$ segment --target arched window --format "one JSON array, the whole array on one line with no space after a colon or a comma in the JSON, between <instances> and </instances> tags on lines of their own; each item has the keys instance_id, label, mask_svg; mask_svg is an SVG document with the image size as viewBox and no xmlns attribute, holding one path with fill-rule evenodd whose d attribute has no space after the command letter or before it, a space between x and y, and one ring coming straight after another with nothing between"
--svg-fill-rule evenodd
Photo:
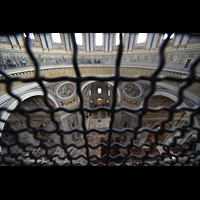
<instances>
[{"instance_id":1,"label":"arched window","mask_svg":"<svg viewBox=\"0 0 200 200\"><path fill-rule=\"evenodd\" d=\"M98 88L98 94L101 94L102 90L101 88Z\"/></svg>"},{"instance_id":2,"label":"arched window","mask_svg":"<svg viewBox=\"0 0 200 200\"><path fill-rule=\"evenodd\" d=\"M119 33L116 33L116 36L115 45L119 45L119 40L120 42L119 37Z\"/></svg>"},{"instance_id":3,"label":"arched window","mask_svg":"<svg viewBox=\"0 0 200 200\"><path fill-rule=\"evenodd\" d=\"M83 42L82 33L75 33L75 36L77 45L83 45Z\"/></svg>"},{"instance_id":4,"label":"arched window","mask_svg":"<svg viewBox=\"0 0 200 200\"><path fill-rule=\"evenodd\" d=\"M60 33L52 33L53 42L57 43L61 43L61 38Z\"/></svg>"},{"instance_id":5,"label":"arched window","mask_svg":"<svg viewBox=\"0 0 200 200\"><path fill-rule=\"evenodd\" d=\"M141 43L145 43L146 42L147 34L148 33L139 33L137 39L137 44Z\"/></svg>"},{"instance_id":6,"label":"arched window","mask_svg":"<svg viewBox=\"0 0 200 200\"><path fill-rule=\"evenodd\" d=\"M102 46L103 44L103 33L96 33L95 44L98 46Z\"/></svg>"}]
</instances>

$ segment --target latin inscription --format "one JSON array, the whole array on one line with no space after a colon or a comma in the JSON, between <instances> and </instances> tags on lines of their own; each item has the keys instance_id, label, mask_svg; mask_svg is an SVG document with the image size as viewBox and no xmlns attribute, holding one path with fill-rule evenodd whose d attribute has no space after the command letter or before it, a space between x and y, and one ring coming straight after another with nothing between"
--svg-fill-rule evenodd
<instances>
[{"instance_id":1,"label":"latin inscription","mask_svg":"<svg viewBox=\"0 0 200 200\"><path fill-rule=\"evenodd\" d=\"M65 69L67 70L48 71L42 71L40 74L41 76L49 78L55 77L70 76L76 76L75 70L73 69ZM115 69L104 68L100 68L82 69L80 67L80 71L81 75L95 75L99 74L106 75L114 75L115 73ZM153 73L149 71L136 70L132 69L120 69L120 75L123 76L128 76L128 77L141 75L142 76L149 76ZM188 90L200 95L200 85L199 83L195 83L188 87ZM31 83L24 83L20 81L14 81L12 85L12 89L15 89ZM5 84L0 83L0 95L4 94L6 90L6 88ZM35 77L35 73L31 74L22 75L19 77L26 79ZM172 85L180 87L180 85L183 83L171 82L170 81L170 85Z\"/></svg>"}]
</instances>

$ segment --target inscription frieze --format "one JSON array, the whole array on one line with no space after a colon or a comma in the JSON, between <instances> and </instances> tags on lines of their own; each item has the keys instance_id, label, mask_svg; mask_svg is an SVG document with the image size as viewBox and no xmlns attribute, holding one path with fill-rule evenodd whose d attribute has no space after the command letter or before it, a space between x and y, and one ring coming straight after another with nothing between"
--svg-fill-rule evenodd
<instances>
[{"instance_id":1,"label":"inscription frieze","mask_svg":"<svg viewBox=\"0 0 200 200\"><path fill-rule=\"evenodd\" d=\"M76 76L75 70L71 67L61 67L57 68L47 68L42 69L40 75L49 78L59 77L66 76ZM114 76L115 72L115 71L114 67L89 67L91 68L80 67L81 76L82 75L109 75ZM153 73L154 69L149 69L137 67L121 67L120 70L120 75L123 76L132 77L136 75L147 76L151 76L152 72ZM9 75L14 76L20 76L20 78L25 78L23 79L31 78L35 77L35 70L31 70L29 71L23 71L19 73L14 73ZM180 76L187 75L182 73L178 72L175 73L171 71L166 70L162 70L160 74L158 76L162 75L173 76L177 77ZM191 86L187 89L198 95L200 95L200 85L199 83L195 83ZM12 85L12 89L15 89L26 85L31 83L24 83L20 81L14 81ZM4 83L0 83L0 95L4 94L6 90L6 86ZM179 82L166 81L164 82L169 82L170 85L173 85L177 87L181 87Z\"/></svg>"}]
</instances>

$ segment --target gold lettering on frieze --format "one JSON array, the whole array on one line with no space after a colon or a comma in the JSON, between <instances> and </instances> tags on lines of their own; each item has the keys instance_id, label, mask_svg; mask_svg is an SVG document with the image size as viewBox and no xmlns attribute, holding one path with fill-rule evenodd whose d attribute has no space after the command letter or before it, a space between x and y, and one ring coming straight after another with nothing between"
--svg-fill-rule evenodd
<instances>
[{"instance_id":1,"label":"gold lettering on frieze","mask_svg":"<svg viewBox=\"0 0 200 200\"><path fill-rule=\"evenodd\" d=\"M60 72L58 72L58 76L62 76Z\"/></svg>"},{"instance_id":2,"label":"gold lettering on frieze","mask_svg":"<svg viewBox=\"0 0 200 200\"><path fill-rule=\"evenodd\" d=\"M50 77L51 76L54 76L54 72L49 72Z\"/></svg>"},{"instance_id":3,"label":"gold lettering on frieze","mask_svg":"<svg viewBox=\"0 0 200 200\"><path fill-rule=\"evenodd\" d=\"M120 73L123 75L124 73L125 75L127 71L124 69L122 69Z\"/></svg>"},{"instance_id":4,"label":"gold lettering on frieze","mask_svg":"<svg viewBox=\"0 0 200 200\"><path fill-rule=\"evenodd\" d=\"M41 76L46 76L44 71L42 74L41 72Z\"/></svg>"},{"instance_id":5,"label":"gold lettering on frieze","mask_svg":"<svg viewBox=\"0 0 200 200\"><path fill-rule=\"evenodd\" d=\"M81 69L81 74L85 74L86 72L86 70L85 69Z\"/></svg>"},{"instance_id":6,"label":"gold lettering on frieze","mask_svg":"<svg viewBox=\"0 0 200 200\"><path fill-rule=\"evenodd\" d=\"M64 75L68 75L66 73L66 71L62 71L63 76Z\"/></svg>"},{"instance_id":7,"label":"gold lettering on frieze","mask_svg":"<svg viewBox=\"0 0 200 200\"><path fill-rule=\"evenodd\" d=\"M132 75L131 70L127 70L127 74L129 75Z\"/></svg>"}]
</instances>

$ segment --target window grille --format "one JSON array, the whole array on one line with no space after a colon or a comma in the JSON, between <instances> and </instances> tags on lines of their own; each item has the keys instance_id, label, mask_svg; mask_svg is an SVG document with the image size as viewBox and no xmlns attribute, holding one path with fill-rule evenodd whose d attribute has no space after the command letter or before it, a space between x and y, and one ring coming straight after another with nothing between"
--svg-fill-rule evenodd
<instances>
[{"instance_id":1,"label":"window grille","mask_svg":"<svg viewBox=\"0 0 200 200\"><path fill-rule=\"evenodd\" d=\"M199 157L200 151L193 146L199 144L199 127L193 127L194 120L194 116L199 115L200 107L190 108L180 108L184 90L195 82L200 82L200 79L195 74L195 67L200 60L200 56L194 60L190 66L188 77L184 78L185 83L180 86L178 93L178 99L176 103L169 107L162 107L154 109L148 107L147 101L155 91L156 87L156 82L164 80L182 82L183 78L171 77L157 77L164 66L164 50L171 35L172 34L168 34L168 36L160 46L159 51L159 59L158 66L150 77L144 76L120 77L120 64L123 52L122 37L121 32L119 42L115 70L115 75L110 77L85 77L81 76L77 60L78 54L78 50L75 39L74 33L70 34L73 45L73 66L77 77L70 77L48 78L40 76L40 66L30 46L30 37L25 38L27 51L35 66L35 78L23 79L19 77L10 77L3 68L0 68L0 73L5 77L0 80L0 82L7 84L7 93L18 100L19 104L17 108L13 110L9 110L3 106L0 109L1 114L6 111L12 113L20 113L26 116L27 120L27 127L20 130L14 130L9 122L1 118L0 121L5 123L5 127L1 132L0 144L2 149L7 148L5 152L1 151L0 163L7 165L61 165L53 159L57 156L62 160L66 161L63 165L104 165L102 166L112 165L173 165L177 164L182 165L199 165L200 161ZM84 107L83 96L81 92L81 83L89 79L102 82L107 81L113 81L114 83L112 94L113 97L117 96L117 87L120 81L132 81L145 80L151 82L150 92L144 98L143 106L136 109L126 108L122 106L116 108L116 97L112 99L111 108L101 106L94 108L88 108ZM76 82L77 86L77 93L80 99L79 109L68 109L64 107L54 108L47 99L47 90L43 81L53 82L58 81L69 81ZM37 82L41 87L44 93L44 101L48 108L40 107L29 112L21 106L22 99L12 92L12 83L15 81L21 81L26 83ZM82 129L74 129L66 131L61 128L59 122L55 120L54 113L60 111L65 111L69 113L74 113L79 111L82 117ZM111 117L109 128L105 130L93 129L87 129L85 121L85 113L94 113L98 111L106 111ZM123 111L133 113L139 112L138 125L134 128L124 128L120 130L113 128L113 123L115 115L118 111ZM168 118L160 123L157 129L142 128L142 117L147 111L154 112L158 112L164 110L169 112ZM51 132L39 124L31 124L30 119L30 113L42 111L50 114L52 120L56 125L56 129ZM173 130L166 129L165 123L171 121L174 113L181 110L186 110L191 112L189 123ZM3 138L3 133L5 133L5 137L9 137L8 133L18 138L18 134L24 131L29 131L37 140L37 145L30 143L21 143L17 140L13 143L7 143ZM64 142L64 134L73 134L73 131L83 135L85 145L79 146L73 143L66 145ZM43 140L37 136L37 132L43 132L46 138L54 132L61 136L61 143L55 143L51 146L46 145ZM174 137L173 142L167 145L164 145L158 142L158 137L162 135L165 131L172 133L175 131L181 131L181 136ZM117 141L111 144L111 137L114 131L123 137L126 131L131 132L133 136L128 144L122 145ZM87 136L91 131L103 134L108 134L108 142L102 138L100 143L95 146L88 143ZM137 136L143 131L149 132L156 140L152 143L144 143L137 146ZM176 140L184 136L184 133L192 129L196 131L196 137L181 144L177 144ZM105 155L100 157L96 155L89 156L89 148L96 149L101 146ZM73 152L67 150L71 145L78 150L85 147L85 155L73 156ZM179 154L171 153L170 148L176 145L184 147ZM113 157L110 151L116 151L118 145L122 150L126 150L126 154L119 154ZM76 160L81 157L87 160L85 164L78 163L74 164L72 160ZM32 162L27 162L23 159L28 156L21 152L30 152L30 157ZM138 156L140 151L145 151L141 148L145 145L149 150L142 156ZM62 157L56 153L56 147L60 148L66 155ZM165 153L159 153L159 149L154 148L159 145L164 146ZM51 162L45 162L41 163L37 160L43 156ZM41 148L47 150L38 156L36 151L41 151ZM101 162L94 164L92 159L95 157ZM16 154L17 143L21 149ZM147 158L151 159L156 158L156 161L146 161ZM130 163L126 162L133 157L134 161ZM167 155L170 159L165 161ZM113 162L118 160L118 163ZM186 153L188 149L190 152ZM10 156L10 160L7 159Z\"/></svg>"}]
</instances>

